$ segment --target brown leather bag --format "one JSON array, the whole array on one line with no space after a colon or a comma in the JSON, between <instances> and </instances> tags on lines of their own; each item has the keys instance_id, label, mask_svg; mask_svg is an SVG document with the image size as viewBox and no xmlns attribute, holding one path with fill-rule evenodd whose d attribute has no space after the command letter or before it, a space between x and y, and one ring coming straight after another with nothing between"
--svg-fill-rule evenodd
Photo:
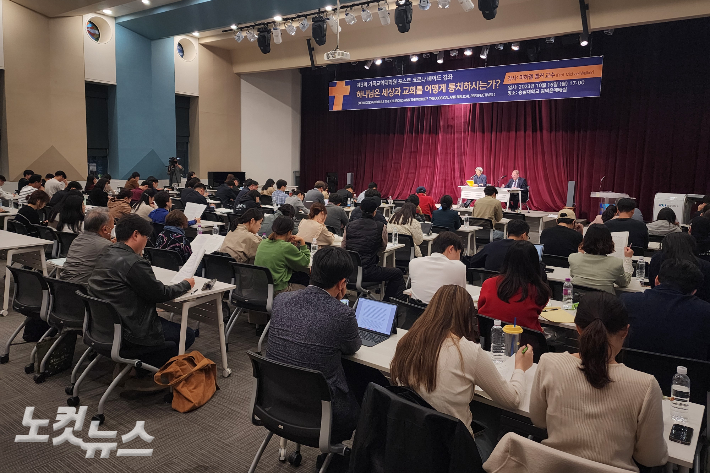
<instances>
[{"instance_id":1,"label":"brown leather bag","mask_svg":"<svg viewBox=\"0 0 710 473\"><path fill-rule=\"evenodd\" d=\"M217 371L215 362L206 358L198 351L172 357L154 376L154 380L158 385L173 387L172 408L180 412L189 412L200 407L210 400L218 388L216 384Z\"/></svg>"}]
</instances>

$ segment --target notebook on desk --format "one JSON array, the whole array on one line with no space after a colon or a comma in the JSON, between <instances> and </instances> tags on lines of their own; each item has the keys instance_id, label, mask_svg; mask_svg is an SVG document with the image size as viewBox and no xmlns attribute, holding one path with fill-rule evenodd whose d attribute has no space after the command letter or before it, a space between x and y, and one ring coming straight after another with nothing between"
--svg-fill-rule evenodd
<instances>
[{"instance_id":1,"label":"notebook on desk","mask_svg":"<svg viewBox=\"0 0 710 473\"><path fill-rule=\"evenodd\" d=\"M357 305L356 314L360 337L363 345L370 347L381 343L389 338L393 330L397 307L396 305L369 299L360 298Z\"/></svg>"}]
</instances>

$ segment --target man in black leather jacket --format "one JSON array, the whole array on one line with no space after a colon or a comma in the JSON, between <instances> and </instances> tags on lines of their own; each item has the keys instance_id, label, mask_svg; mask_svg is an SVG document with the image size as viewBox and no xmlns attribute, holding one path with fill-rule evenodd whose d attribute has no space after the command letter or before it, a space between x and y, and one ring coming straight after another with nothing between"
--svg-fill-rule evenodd
<instances>
[{"instance_id":1,"label":"man in black leather jacket","mask_svg":"<svg viewBox=\"0 0 710 473\"><path fill-rule=\"evenodd\" d=\"M146 363L160 367L172 357L178 355L178 347L180 334L180 325L159 317L156 310L156 303L166 302L187 293L195 284L194 278L186 279L177 284L166 286L156 278L149 262L140 256L152 231L151 224L136 214L130 214L121 218L115 227L117 242L107 248L99 259L88 281L89 295L110 302L122 319L123 335L121 355L127 357L138 357ZM187 349L194 341L194 331L188 327L185 348ZM112 321L103 321L97 320L97 324L105 325L108 332L114 331Z\"/></svg>"}]
</instances>

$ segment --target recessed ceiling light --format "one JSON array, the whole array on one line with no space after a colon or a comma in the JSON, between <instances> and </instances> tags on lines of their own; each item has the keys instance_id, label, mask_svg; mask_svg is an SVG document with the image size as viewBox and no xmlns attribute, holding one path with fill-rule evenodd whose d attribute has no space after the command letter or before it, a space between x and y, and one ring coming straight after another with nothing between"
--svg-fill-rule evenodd
<instances>
[{"instance_id":1,"label":"recessed ceiling light","mask_svg":"<svg viewBox=\"0 0 710 473\"><path fill-rule=\"evenodd\" d=\"M333 7L329 5L325 7L325 10L329 12L333 10Z\"/></svg>"},{"instance_id":2,"label":"recessed ceiling light","mask_svg":"<svg viewBox=\"0 0 710 473\"><path fill-rule=\"evenodd\" d=\"M199 32L196 31L192 33L193 36L198 37L199 37Z\"/></svg>"},{"instance_id":3,"label":"recessed ceiling light","mask_svg":"<svg viewBox=\"0 0 710 473\"><path fill-rule=\"evenodd\" d=\"M150 3L150 0L142 0L142 3L146 5L150 5L151 1Z\"/></svg>"},{"instance_id":4,"label":"recessed ceiling light","mask_svg":"<svg viewBox=\"0 0 710 473\"><path fill-rule=\"evenodd\" d=\"M105 15L110 15L112 14L112 10L108 9L104 9L103 11L102 9L102 13L107 14Z\"/></svg>"},{"instance_id":5,"label":"recessed ceiling light","mask_svg":"<svg viewBox=\"0 0 710 473\"><path fill-rule=\"evenodd\" d=\"M231 29L235 30L237 29L237 25L236 24L232 24L231 27Z\"/></svg>"},{"instance_id":6,"label":"recessed ceiling light","mask_svg":"<svg viewBox=\"0 0 710 473\"><path fill-rule=\"evenodd\" d=\"M283 21L283 18L279 15L277 15L273 17L274 21L279 22Z\"/></svg>"}]
</instances>

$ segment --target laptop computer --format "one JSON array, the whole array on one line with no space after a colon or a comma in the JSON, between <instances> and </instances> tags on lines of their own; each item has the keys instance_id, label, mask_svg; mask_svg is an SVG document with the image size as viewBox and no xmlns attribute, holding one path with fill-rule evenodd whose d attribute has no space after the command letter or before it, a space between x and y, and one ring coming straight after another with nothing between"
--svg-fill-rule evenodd
<instances>
[{"instance_id":1,"label":"laptop computer","mask_svg":"<svg viewBox=\"0 0 710 473\"><path fill-rule=\"evenodd\" d=\"M393 304L362 298L360 298L357 305L356 314L360 337L363 345L370 347L381 343L389 338L393 328L396 314L397 306Z\"/></svg>"},{"instance_id":2,"label":"laptop computer","mask_svg":"<svg viewBox=\"0 0 710 473\"><path fill-rule=\"evenodd\" d=\"M432 224L431 222L421 222L421 226L422 232L424 235L429 235L431 234Z\"/></svg>"},{"instance_id":3,"label":"laptop computer","mask_svg":"<svg viewBox=\"0 0 710 473\"><path fill-rule=\"evenodd\" d=\"M544 248L544 245L540 244L536 244L534 245L538 253L539 257L539 261L542 261L542 257Z\"/></svg>"}]
</instances>

